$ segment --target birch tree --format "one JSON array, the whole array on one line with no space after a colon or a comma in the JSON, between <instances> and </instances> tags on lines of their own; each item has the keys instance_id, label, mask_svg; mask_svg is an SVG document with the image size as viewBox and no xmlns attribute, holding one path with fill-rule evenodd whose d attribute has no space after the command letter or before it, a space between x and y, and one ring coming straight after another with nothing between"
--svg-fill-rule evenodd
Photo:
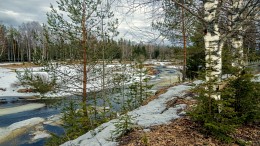
<instances>
[{"instance_id":1,"label":"birch tree","mask_svg":"<svg viewBox=\"0 0 260 146\"><path fill-rule=\"evenodd\" d=\"M0 58L2 56L6 48L6 41L5 34L6 36L5 32L5 29L3 25L0 25Z\"/></svg>"},{"instance_id":2,"label":"birch tree","mask_svg":"<svg viewBox=\"0 0 260 146\"><path fill-rule=\"evenodd\" d=\"M220 4L218 0L213 1L209 0L204 2L204 12L205 14L204 19L206 23L205 33L204 38L206 59L205 57L206 65L206 81L209 82L213 82L207 87L209 91L210 90L217 91L218 85L218 84L221 80L222 72L222 51L223 43L221 39L221 35L219 31L218 19L219 13L218 9ZM218 101L220 99L220 95L218 94L214 94L210 96Z\"/></svg>"},{"instance_id":3,"label":"birch tree","mask_svg":"<svg viewBox=\"0 0 260 146\"><path fill-rule=\"evenodd\" d=\"M236 62L235 60L236 65L234 64L232 65L238 66L240 69L243 65L243 62L242 64L243 58L243 38L241 32L243 30L242 26L238 27L237 30L233 30L237 28L233 28L236 20L239 19L239 10L241 10L242 6L242 0L235 0L232 2L231 13L231 26L231 30L236 32L233 36L232 34L231 43L232 49L233 49L235 53L234 53L236 57Z\"/></svg>"},{"instance_id":4,"label":"birch tree","mask_svg":"<svg viewBox=\"0 0 260 146\"><path fill-rule=\"evenodd\" d=\"M184 9L188 13L196 17L199 22L202 23L205 29L204 34L205 51L206 57L205 59L206 63L206 76L205 74L206 81L212 83L206 88L214 93L211 97L218 100L220 97L217 92L221 81L222 71L222 51L223 43L230 39L234 51L237 57L237 61L233 61L239 66L242 66L243 62L243 39L242 34L247 28L243 26L249 21L258 17L259 17L259 0L237 0L227 1L211 0L197 1L193 4L192 1L187 1L187 3L183 3L182 1L174 0L169 0L174 4L179 6ZM219 25L223 13L227 13L232 17L228 20L233 27L229 30L222 30ZM159 1L149 0L142 2L140 0L138 4L142 5L157 2ZM199 12L199 7L194 7L194 4L198 6L201 4L203 5L203 16ZM138 0L134 0L134 5L135 7ZM162 0L158 2L165 2Z\"/></svg>"}]
</instances>

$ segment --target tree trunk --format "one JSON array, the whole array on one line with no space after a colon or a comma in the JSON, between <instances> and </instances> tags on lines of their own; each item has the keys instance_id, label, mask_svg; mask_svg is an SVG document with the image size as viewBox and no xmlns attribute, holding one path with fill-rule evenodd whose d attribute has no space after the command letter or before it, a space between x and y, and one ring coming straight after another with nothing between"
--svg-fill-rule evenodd
<instances>
[{"instance_id":1,"label":"tree trunk","mask_svg":"<svg viewBox=\"0 0 260 146\"><path fill-rule=\"evenodd\" d=\"M184 19L185 15L184 9L182 6L182 27L183 41L183 51L184 55L183 62L183 73L182 80L184 81L186 77L186 67L187 63L186 62L187 58L186 47L186 39L185 24L185 17Z\"/></svg>"},{"instance_id":2,"label":"tree trunk","mask_svg":"<svg viewBox=\"0 0 260 146\"><path fill-rule=\"evenodd\" d=\"M88 115L87 111L87 107L86 103L87 99L87 57L86 42L87 38L86 29L86 5L84 1L83 2L83 8L82 12L83 12L81 25L82 29L82 42L83 58L83 91L82 95L83 111L86 116Z\"/></svg>"},{"instance_id":3,"label":"tree trunk","mask_svg":"<svg viewBox=\"0 0 260 146\"><path fill-rule=\"evenodd\" d=\"M231 19L231 27L232 31L235 31L234 35L232 35L231 42L232 50L234 51L235 59L236 59L232 65L233 66L237 67L241 69L244 65L243 56L243 38L241 34L242 28L243 27L240 27L235 30L236 28L233 27L236 20L239 19L239 12L241 9L242 5L242 1L240 0L235 0L232 5L233 16L232 14Z\"/></svg>"},{"instance_id":4,"label":"tree trunk","mask_svg":"<svg viewBox=\"0 0 260 146\"><path fill-rule=\"evenodd\" d=\"M27 41L28 49L28 61L31 62L31 47L29 46L31 46L29 42L29 37L28 39L28 43Z\"/></svg>"},{"instance_id":5,"label":"tree trunk","mask_svg":"<svg viewBox=\"0 0 260 146\"><path fill-rule=\"evenodd\" d=\"M13 61L16 62L16 43L14 39L13 40L13 46L12 44L13 50Z\"/></svg>"},{"instance_id":6,"label":"tree trunk","mask_svg":"<svg viewBox=\"0 0 260 146\"><path fill-rule=\"evenodd\" d=\"M223 43L221 42L220 37L218 22L218 13L216 9L217 9L218 5L218 0L210 1L212 0L208 0L204 3L205 15L204 20L205 20L207 24L207 28L205 30L205 34L204 38L205 44L205 51L206 59L205 57L206 63L206 80L209 84L208 83L207 89L210 94L207 94L212 98L219 100L220 98L220 94L218 94L218 85L221 80L222 66L222 57L221 55Z\"/></svg>"}]
</instances>

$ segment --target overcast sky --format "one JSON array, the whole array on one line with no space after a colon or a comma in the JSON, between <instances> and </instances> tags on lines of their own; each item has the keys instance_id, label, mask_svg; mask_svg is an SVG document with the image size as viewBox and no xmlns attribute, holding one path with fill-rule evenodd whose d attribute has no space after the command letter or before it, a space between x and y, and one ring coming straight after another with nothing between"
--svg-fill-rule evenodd
<instances>
[{"instance_id":1,"label":"overcast sky","mask_svg":"<svg viewBox=\"0 0 260 146\"><path fill-rule=\"evenodd\" d=\"M56 5L56 0L0 0L0 23L8 25L18 26L24 22L33 21L37 21L41 23L46 23L47 17L46 19L46 14L50 9L50 3ZM117 8L115 12L116 16L119 20L119 24L118 31L120 32L119 37L123 37L123 38L138 42L145 42L150 41L154 42L153 38L154 40L160 36L152 30L151 25L152 18L151 20L151 15L143 11L147 11L147 7L142 10L138 10L134 12L129 13L127 7L126 3L121 5L125 6ZM162 38L156 41L163 43Z\"/></svg>"}]
</instances>

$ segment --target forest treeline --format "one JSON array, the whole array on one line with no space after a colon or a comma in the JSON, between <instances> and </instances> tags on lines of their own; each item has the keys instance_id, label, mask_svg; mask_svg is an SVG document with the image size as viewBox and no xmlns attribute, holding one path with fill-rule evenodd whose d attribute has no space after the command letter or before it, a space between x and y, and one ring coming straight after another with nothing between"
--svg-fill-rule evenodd
<instances>
[{"instance_id":1,"label":"forest treeline","mask_svg":"<svg viewBox=\"0 0 260 146\"><path fill-rule=\"evenodd\" d=\"M45 25L35 21L23 23L19 27L7 26L3 25L5 24L0 24L0 62L31 62L38 63L46 61L55 60L61 61L68 60L77 60L82 58L82 53L80 49L81 42L76 40L72 41L65 40L63 34L55 35L51 34L51 32ZM92 44L87 51L88 55L91 60L96 59L102 59L102 51L103 44L105 47L105 59L110 60L116 59L121 60L133 60L140 54L147 59L151 59L170 60L174 58L181 58L182 53L181 47L173 47L151 44L138 43L131 40L127 40L123 38L116 40L112 38L108 38L103 42L97 38L94 35L88 38Z\"/></svg>"},{"instance_id":2,"label":"forest treeline","mask_svg":"<svg viewBox=\"0 0 260 146\"><path fill-rule=\"evenodd\" d=\"M47 26L36 21L23 23L17 27L0 24L0 62L30 62L39 63L52 60L62 61L67 60L78 60L82 58L82 53L80 50L80 41L73 41L75 42L64 40L63 34L57 35L53 35ZM102 42L102 40L98 40L95 36L90 37L92 47L89 46L88 55L91 60L96 59L102 59L102 47L105 46L105 58L109 60L117 59L118 60L134 60L137 56L141 54L147 59L170 60L179 60L180 64L183 57L183 48L176 43L170 46L153 44L149 44L139 43L129 40L123 38L119 39L108 38ZM198 55L202 53L204 41L203 38L203 29L198 26L195 32L189 35L188 55L188 58L200 57ZM257 44L257 36L252 31L248 31L247 36L244 37L245 42L244 51L245 55L249 61L259 60L260 50ZM200 59L204 59L202 55Z\"/></svg>"}]
</instances>

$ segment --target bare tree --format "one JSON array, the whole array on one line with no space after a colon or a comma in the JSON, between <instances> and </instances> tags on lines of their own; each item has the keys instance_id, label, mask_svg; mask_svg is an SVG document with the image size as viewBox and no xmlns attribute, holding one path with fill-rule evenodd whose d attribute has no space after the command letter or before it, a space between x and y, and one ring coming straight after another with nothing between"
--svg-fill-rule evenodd
<instances>
[{"instance_id":1,"label":"bare tree","mask_svg":"<svg viewBox=\"0 0 260 146\"><path fill-rule=\"evenodd\" d=\"M5 34L5 30L3 25L0 25L0 58L2 56L6 48L6 41Z\"/></svg>"}]
</instances>

